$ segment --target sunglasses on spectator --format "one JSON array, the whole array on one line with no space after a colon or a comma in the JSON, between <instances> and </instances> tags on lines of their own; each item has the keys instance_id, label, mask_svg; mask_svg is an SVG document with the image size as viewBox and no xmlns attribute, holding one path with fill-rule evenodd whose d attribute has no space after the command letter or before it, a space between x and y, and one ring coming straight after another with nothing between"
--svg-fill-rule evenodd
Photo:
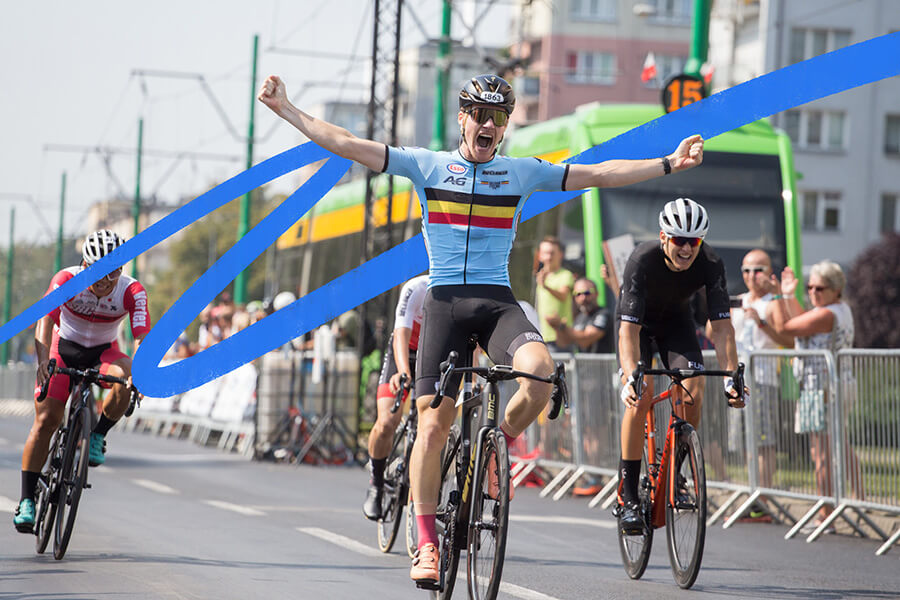
<instances>
[{"instance_id":1,"label":"sunglasses on spectator","mask_svg":"<svg viewBox=\"0 0 900 600\"><path fill-rule=\"evenodd\" d=\"M584 296L588 296L593 294L594 292L590 290L583 290L585 291L574 292L574 297Z\"/></svg>"},{"instance_id":2,"label":"sunglasses on spectator","mask_svg":"<svg viewBox=\"0 0 900 600\"><path fill-rule=\"evenodd\" d=\"M477 123L482 124L486 123L488 119L492 119L496 127L500 127L504 126L508 123L509 116L504 110L496 108L480 107L473 107L466 111Z\"/></svg>"},{"instance_id":3,"label":"sunglasses on spectator","mask_svg":"<svg viewBox=\"0 0 900 600\"><path fill-rule=\"evenodd\" d=\"M763 273L766 271L766 267L742 267L741 269L742 273L746 274L751 273Z\"/></svg>"},{"instance_id":4,"label":"sunglasses on spectator","mask_svg":"<svg viewBox=\"0 0 900 600\"><path fill-rule=\"evenodd\" d=\"M697 247L702 243L702 238L696 237L687 237L676 236L668 238L677 246L682 246L688 244L693 248Z\"/></svg>"},{"instance_id":5,"label":"sunglasses on spectator","mask_svg":"<svg viewBox=\"0 0 900 600\"><path fill-rule=\"evenodd\" d=\"M828 288L825 286L807 285L807 290L809 291L813 291L822 292Z\"/></svg>"}]
</instances>

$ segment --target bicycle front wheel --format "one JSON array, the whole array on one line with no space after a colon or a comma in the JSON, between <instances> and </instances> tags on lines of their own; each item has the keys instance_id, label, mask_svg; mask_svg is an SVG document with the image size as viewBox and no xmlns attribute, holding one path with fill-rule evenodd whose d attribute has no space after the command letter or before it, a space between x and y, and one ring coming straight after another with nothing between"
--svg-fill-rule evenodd
<instances>
[{"instance_id":1,"label":"bicycle front wheel","mask_svg":"<svg viewBox=\"0 0 900 600\"><path fill-rule=\"evenodd\" d=\"M90 414L87 409L77 409L76 415L70 422L70 428L66 435L66 445L59 474L57 504L57 516L54 539L54 559L61 560L65 554L73 529L81 494L87 480L90 445Z\"/></svg>"},{"instance_id":2,"label":"bicycle front wheel","mask_svg":"<svg viewBox=\"0 0 900 600\"><path fill-rule=\"evenodd\" d=\"M505 438L498 427L486 432L476 476L473 482L467 553L468 580L470 597L476 600L493 600L497 597L501 580L508 527L510 472L508 452ZM496 478L496 490L491 483Z\"/></svg>"},{"instance_id":3,"label":"bicycle front wheel","mask_svg":"<svg viewBox=\"0 0 900 600\"><path fill-rule=\"evenodd\" d=\"M397 429L391 453L388 458L384 476L384 492L381 512L382 516L377 520L378 543L379 549L384 553L390 552L396 539L402 518L403 506L408 494L408 488L405 482L408 455L403 440L405 436L405 426Z\"/></svg>"},{"instance_id":4,"label":"bicycle front wheel","mask_svg":"<svg viewBox=\"0 0 900 600\"><path fill-rule=\"evenodd\" d=\"M443 453L441 472L443 473L436 512L436 526L439 539L440 561L439 567L441 580L439 584L440 589L431 593L434 600L450 600L455 585L461 548L460 536L465 534L459 531L460 492L457 476L457 458L460 453L457 445L460 435L459 427L454 424L451 428Z\"/></svg>"},{"instance_id":5,"label":"bicycle front wheel","mask_svg":"<svg viewBox=\"0 0 900 600\"><path fill-rule=\"evenodd\" d=\"M672 452L674 475L674 488L667 502L667 539L668 551L675 581L681 588L688 589L694 584L700 569L705 539L707 507L706 502L706 481L703 455L699 435L691 426L685 426L676 442Z\"/></svg>"},{"instance_id":6,"label":"bicycle front wheel","mask_svg":"<svg viewBox=\"0 0 900 600\"><path fill-rule=\"evenodd\" d=\"M50 452L47 460L47 464L38 481L36 492L36 519L35 523L36 545L37 554L43 554L49 542L55 521L57 510L57 497L55 493L59 476L60 450L59 446L62 433L59 429L54 433L50 446Z\"/></svg>"},{"instance_id":7,"label":"bicycle front wheel","mask_svg":"<svg viewBox=\"0 0 900 600\"><path fill-rule=\"evenodd\" d=\"M651 520L652 504L652 493L653 483L649 475L647 451L646 446L643 452L638 493L639 505L644 521L644 529L641 535L624 535L621 526L617 526L620 552L627 575L632 579L639 579L645 571L651 552L653 537L653 528Z\"/></svg>"}]
</instances>

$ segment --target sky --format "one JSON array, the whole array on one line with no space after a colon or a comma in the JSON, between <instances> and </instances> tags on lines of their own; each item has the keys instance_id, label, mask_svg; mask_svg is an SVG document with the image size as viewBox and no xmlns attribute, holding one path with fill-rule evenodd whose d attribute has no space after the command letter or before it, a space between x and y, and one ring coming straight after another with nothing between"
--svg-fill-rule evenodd
<instances>
[{"instance_id":1,"label":"sky","mask_svg":"<svg viewBox=\"0 0 900 600\"><path fill-rule=\"evenodd\" d=\"M258 86L268 74L280 74L297 106L305 108L327 100L367 101L373 2L369 0L209 0L133 2L106 0L27 2L0 0L0 81L0 245L9 244L10 208L15 207L15 240L44 243L56 241L63 171L67 176L64 223L66 235L81 235L90 204L118 195L134 198L137 164L138 120L144 118L141 193L169 204L193 196L245 169L253 36L259 34ZM304 138L257 101L255 164L301 142ZM401 46L412 47L439 33L441 3L437 0L406 0ZM508 8L502 3L488 15L504 25L489 32L493 45L507 32ZM275 191L292 191L290 175L272 184ZM296 51L342 55L337 58L301 55ZM332 87L305 85L326 80L336 82ZM457 19L454 23L454 37L464 33ZM115 149L105 159L98 147ZM208 86L208 94L196 75L201 75Z\"/></svg>"}]
</instances>

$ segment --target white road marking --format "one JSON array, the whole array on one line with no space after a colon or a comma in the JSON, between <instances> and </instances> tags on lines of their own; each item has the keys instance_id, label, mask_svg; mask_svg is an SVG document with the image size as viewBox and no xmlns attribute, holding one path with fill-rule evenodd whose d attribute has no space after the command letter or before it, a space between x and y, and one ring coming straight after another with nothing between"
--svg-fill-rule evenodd
<instances>
[{"instance_id":1,"label":"white road marking","mask_svg":"<svg viewBox=\"0 0 900 600\"><path fill-rule=\"evenodd\" d=\"M178 491L164 484L150 480L142 479L132 479L132 482L140 486L155 492L174 495L179 493Z\"/></svg>"},{"instance_id":2,"label":"white road marking","mask_svg":"<svg viewBox=\"0 0 900 600\"><path fill-rule=\"evenodd\" d=\"M115 470L111 468L106 465L98 465L97 467L93 467L93 469L97 472L103 473L110 474L115 472Z\"/></svg>"},{"instance_id":3,"label":"white road marking","mask_svg":"<svg viewBox=\"0 0 900 600\"><path fill-rule=\"evenodd\" d=\"M0 512L14 513L18 506L18 502L4 496L0 496Z\"/></svg>"},{"instance_id":4,"label":"white road marking","mask_svg":"<svg viewBox=\"0 0 900 600\"><path fill-rule=\"evenodd\" d=\"M500 591L509 595L526 600L560 600L556 598L527 588L501 581L500 587Z\"/></svg>"},{"instance_id":5,"label":"white road marking","mask_svg":"<svg viewBox=\"0 0 900 600\"><path fill-rule=\"evenodd\" d=\"M387 555L374 548L347 537L320 528L310 527L297 527L296 529L301 532L310 535L339 546L356 553L371 557L383 557Z\"/></svg>"},{"instance_id":6,"label":"white road marking","mask_svg":"<svg viewBox=\"0 0 900 600\"><path fill-rule=\"evenodd\" d=\"M265 516L266 513L255 509L251 507L238 505L222 501L214 500L203 500L204 503L217 508L234 512L248 516Z\"/></svg>"},{"instance_id":7,"label":"white road marking","mask_svg":"<svg viewBox=\"0 0 900 600\"><path fill-rule=\"evenodd\" d=\"M601 520L559 516L523 515L509 515L509 521L534 522L555 523L559 524L584 525L608 529L615 529L615 522Z\"/></svg>"}]
</instances>

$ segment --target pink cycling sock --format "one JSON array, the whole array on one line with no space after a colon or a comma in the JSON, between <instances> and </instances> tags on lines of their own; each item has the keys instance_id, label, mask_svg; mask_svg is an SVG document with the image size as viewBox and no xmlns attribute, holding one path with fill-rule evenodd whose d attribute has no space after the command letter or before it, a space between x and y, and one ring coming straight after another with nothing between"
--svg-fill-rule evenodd
<instances>
[{"instance_id":1,"label":"pink cycling sock","mask_svg":"<svg viewBox=\"0 0 900 600\"><path fill-rule=\"evenodd\" d=\"M418 531L418 549L430 543L438 547L438 537L436 529L436 523L435 514L424 514L426 515L416 514L416 520Z\"/></svg>"}]
</instances>

